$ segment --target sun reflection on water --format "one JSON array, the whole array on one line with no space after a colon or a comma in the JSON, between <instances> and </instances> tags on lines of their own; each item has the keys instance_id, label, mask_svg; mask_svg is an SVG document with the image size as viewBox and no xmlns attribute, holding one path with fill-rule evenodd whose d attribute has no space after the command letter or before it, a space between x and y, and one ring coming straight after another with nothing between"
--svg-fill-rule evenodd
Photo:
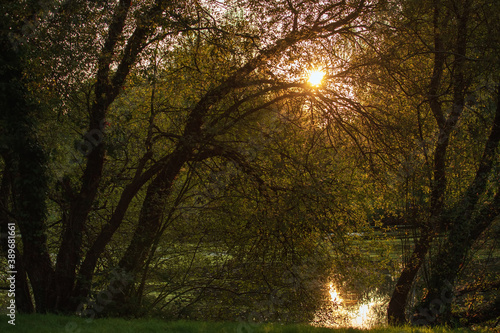
<instances>
[{"instance_id":1,"label":"sun reflection on water","mask_svg":"<svg viewBox=\"0 0 500 333\"><path fill-rule=\"evenodd\" d=\"M367 325L371 319L371 313L372 308L375 303L373 302L369 302L367 303L361 304L357 312L357 313L356 317L352 320L353 326L363 328Z\"/></svg>"},{"instance_id":2,"label":"sun reflection on water","mask_svg":"<svg viewBox=\"0 0 500 333\"><path fill-rule=\"evenodd\" d=\"M343 299L334 284L330 283L329 286L330 302L323 308L318 310L312 324L318 326L339 328L340 327L350 327L364 329L372 328L377 325L384 324L385 316L385 309L387 302L387 296L380 295L376 289L371 292L364 298L360 300L349 300Z\"/></svg>"},{"instance_id":3,"label":"sun reflection on water","mask_svg":"<svg viewBox=\"0 0 500 333\"><path fill-rule=\"evenodd\" d=\"M343 301L342 300L339 295L332 283L330 283L329 286L329 291L331 299L331 302L335 304L339 304Z\"/></svg>"}]
</instances>

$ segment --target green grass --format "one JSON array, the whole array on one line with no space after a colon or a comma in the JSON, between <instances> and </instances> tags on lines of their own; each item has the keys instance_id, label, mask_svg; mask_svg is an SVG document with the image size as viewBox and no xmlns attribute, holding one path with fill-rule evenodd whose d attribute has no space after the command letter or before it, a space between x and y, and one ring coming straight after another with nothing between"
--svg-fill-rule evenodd
<instances>
[{"instance_id":1,"label":"green grass","mask_svg":"<svg viewBox=\"0 0 500 333\"><path fill-rule=\"evenodd\" d=\"M363 332L362 330L352 329L331 329L314 327L306 325L255 324L224 322L220 323L185 321L163 321L155 319L141 319L129 320L116 318L88 320L82 318L51 315L17 315L14 327L7 323L8 317L4 314L0 323L0 332L45 333L121 333L154 332L188 333L192 332L223 333L266 333L270 332L283 333L334 333ZM467 329L427 328L392 328L383 327L370 330L368 332L379 333L385 332L394 333L432 333L471 332Z\"/></svg>"}]
</instances>

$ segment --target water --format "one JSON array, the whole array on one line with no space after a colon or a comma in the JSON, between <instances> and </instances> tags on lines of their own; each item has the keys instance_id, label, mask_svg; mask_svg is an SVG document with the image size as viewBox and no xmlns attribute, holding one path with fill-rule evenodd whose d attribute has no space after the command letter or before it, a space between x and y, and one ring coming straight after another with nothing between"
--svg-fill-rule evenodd
<instances>
[{"instance_id":1,"label":"water","mask_svg":"<svg viewBox=\"0 0 500 333\"><path fill-rule=\"evenodd\" d=\"M386 310L389 299L389 296L383 294L377 289L372 290L364 296L359 297L345 293L344 298L333 284L329 284L329 290L330 298L321 309L316 312L312 325L319 326L336 328L343 327L350 327L364 329L368 329L378 325L382 325L386 323Z\"/></svg>"}]
</instances>

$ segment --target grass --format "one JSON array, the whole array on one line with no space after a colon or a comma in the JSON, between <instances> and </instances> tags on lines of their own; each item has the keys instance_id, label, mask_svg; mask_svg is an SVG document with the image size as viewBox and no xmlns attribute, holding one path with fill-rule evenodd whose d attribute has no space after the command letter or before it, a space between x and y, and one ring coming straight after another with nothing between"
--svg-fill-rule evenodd
<instances>
[{"instance_id":1,"label":"grass","mask_svg":"<svg viewBox=\"0 0 500 333\"><path fill-rule=\"evenodd\" d=\"M184 321L164 321L156 319L139 319L129 320L117 318L108 318L89 320L81 318L52 315L37 315L16 315L15 327L7 323L8 317L3 314L0 324L0 332L45 333L123 333L159 332L180 333L202 332L207 333L268 333L272 332L281 333L343 333L366 332L362 330L348 328L344 329L332 329L315 327L303 325L258 324L227 322L206 322ZM383 327L369 330L373 333L380 333L384 332L395 333L459 333L471 332L467 329L429 328L395 327Z\"/></svg>"}]
</instances>

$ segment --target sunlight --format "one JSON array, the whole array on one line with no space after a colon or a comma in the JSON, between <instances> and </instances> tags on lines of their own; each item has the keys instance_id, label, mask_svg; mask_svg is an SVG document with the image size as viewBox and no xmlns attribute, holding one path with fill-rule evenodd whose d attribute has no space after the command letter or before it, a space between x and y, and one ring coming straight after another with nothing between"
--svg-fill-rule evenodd
<instances>
[{"instance_id":1,"label":"sunlight","mask_svg":"<svg viewBox=\"0 0 500 333\"><path fill-rule=\"evenodd\" d=\"M339 295L332 283L330 283L329 287L329 291L331 299L331 302L336 304L340 304L342 301L342 300Z\"/></svg>"},{"instance_id":2,"label":"sunlight","mask_svg":"<svg viewBox=\"0 0 500 333\"><path fill-rule=\"evenodd\" d=\"M321 82L325 74L323 71L319 70L313 70L309 72L309 77L308 82L313 86L317 86L322 83Z\"/></svg>"},{"instance_id":3,"label":"sunlight","mask_svg":"<svg viewBox=\"0 0 500 333\"><path fill-rule=\"evenodd\" d=\"M321 308L315 313L315 317L311 323L312 325L316 326L337 328L344 327L349 327L361 329L369 329L377 325L384 324L385 322L384 310L387 305L387 296L379 294L377 289L372 290L369 294L362 298L355 299L346 294L343 299L333 283L328 283L329 299L329 304Z\"/></svg>"},{"instance_id":4,"label":"sunlight","mask_svg":"<svg viewBox=\"0 0 500 333\"><path fill-rule=\"evenodd\" d=\"M352 321L352 326L355 327L363 328L368 326L367 322L370 318L371 312L371 308L372 308L374 304L373 302L369 302L369 303L362 304L359 308L356 316Z\"/></svg>"}]
</instances>

